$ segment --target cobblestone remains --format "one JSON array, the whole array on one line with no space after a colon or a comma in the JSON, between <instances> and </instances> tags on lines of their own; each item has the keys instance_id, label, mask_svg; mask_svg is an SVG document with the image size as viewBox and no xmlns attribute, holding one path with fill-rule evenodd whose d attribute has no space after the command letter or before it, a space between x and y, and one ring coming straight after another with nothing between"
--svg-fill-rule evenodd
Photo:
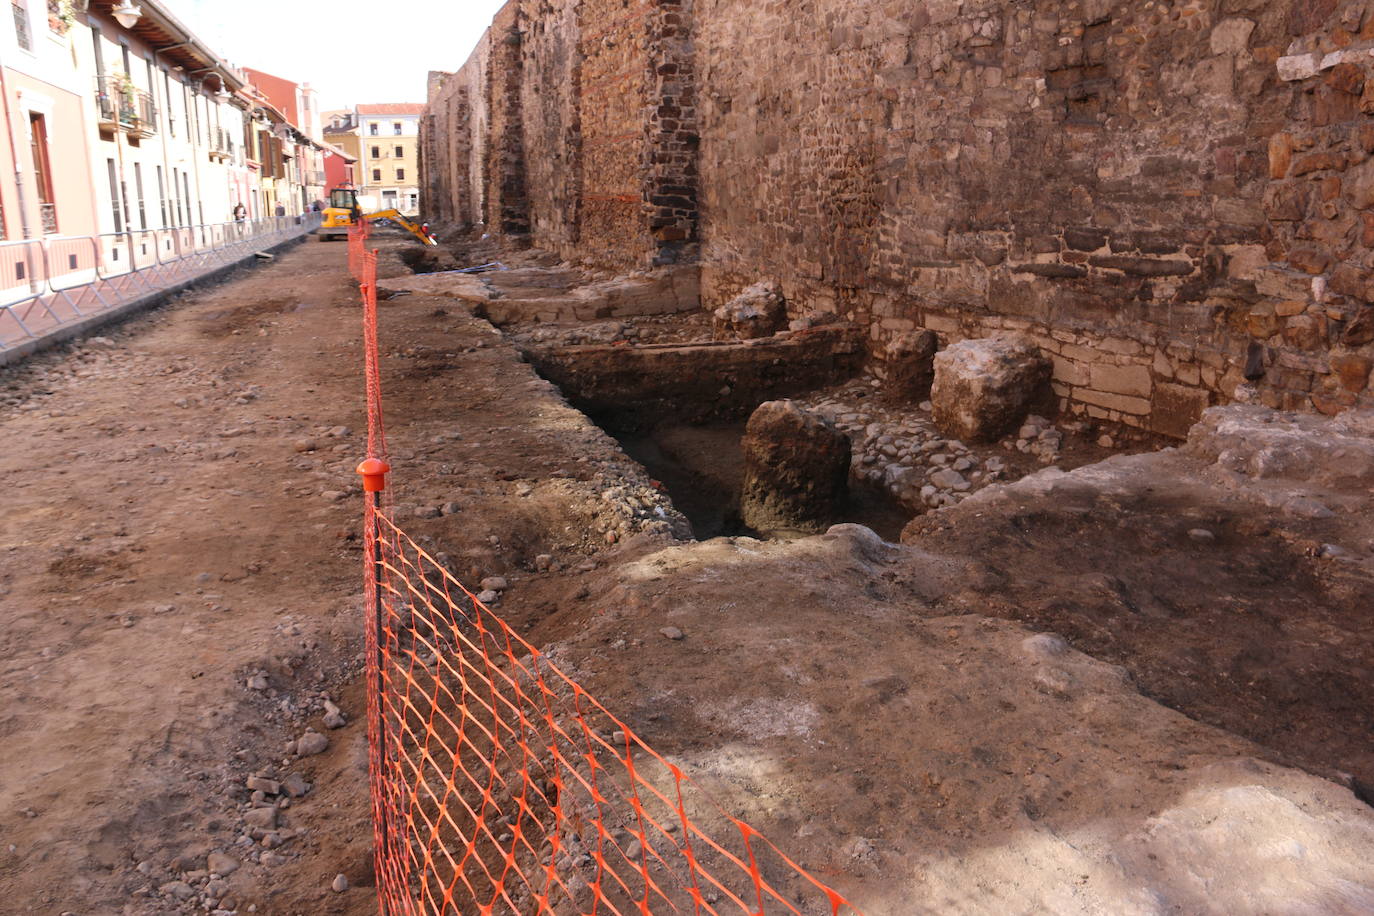
<instances>
[{"instance_id":1,"label":"cobblestone remains","mask_svg":"<svg viewBox=\"0 0 1374 916\"><path fill-rule=\"evenodd\" d=\"M711 311L761 280L778 284L791 318L826 311L864 327L875 371L882 375L887 343L905 332L933 330L942 344L1008 332L1024 333L1052 358L1057 409L1083 418L1181 438L1209 405L1232 402L1239 386L1267 406L1329 413L1374 404L1374 55L1374 5L1368 0L1174 0L1145 4L1115 0L1047 0L886 4L815 0L747 7L711 0L510 0L473 56L456 74L434 74L424 132L425 208L437 218L531 238L567 258L617 268L700 261L703 305Z\"/></svg>"},{"instance_id":2,"label":"cobblestone remains","mask_svg":"<svg viewBox=\"0 0 1374 916\"><path fill-rule=\"evenodd\" d=\"M852 447L851 478L885 492L909 510L919 512L952 506L992 483L1017 479L1027 473L1061 461L1066 433L1045 417L1031 416L1013 433L992 446L980 447L944 436L934 425L929 401L917 408L886 403L876 397L879 381L860 379L840 389L796 401L799 407L828 421L850 436Z\"/></svg>"}]
</instances>

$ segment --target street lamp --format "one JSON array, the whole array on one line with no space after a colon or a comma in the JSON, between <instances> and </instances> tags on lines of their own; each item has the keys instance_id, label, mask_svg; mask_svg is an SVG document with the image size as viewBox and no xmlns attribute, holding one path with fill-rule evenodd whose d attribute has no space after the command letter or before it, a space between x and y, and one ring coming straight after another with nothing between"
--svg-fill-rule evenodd
<instances>
[{"instance_id":1,"label":"street lamp","mask_svg":"<svg viewBox=\"0 0 1374 916\"><path fill-rule=\"evenodd\" d=\"M142 16L142 9L131 0L122 0L119 4L112 9L112 14L121 27L132 30Z\"/></svg>"}]
</instances>

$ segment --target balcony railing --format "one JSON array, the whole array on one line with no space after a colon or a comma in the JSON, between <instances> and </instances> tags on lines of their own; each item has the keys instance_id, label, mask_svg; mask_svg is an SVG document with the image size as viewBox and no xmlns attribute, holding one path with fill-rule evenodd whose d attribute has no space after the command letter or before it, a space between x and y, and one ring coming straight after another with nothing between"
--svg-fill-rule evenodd
<instances>
[{"instance_id":1,"label":"balcony railing","mask_svg":"<svg viewBox=\"0 0 1374 916\"><path fill-rule=\"evenodd\" d=\"M215 128L210 131L209 144L209 154L211 158L225 160L232 158L234 154L234 144L231 132L222 128Z\"/></svg>"},{"instance_id":2,"label":"balcony railing","mask_svg":"<svg viewBox=\"0 0 1374 916\"><path fill-rule=\"evenodd\" d=\"M42 230L44 235L52 235L58 233L58 224L55 203L41 202L39 205Z\"/></svg>"},{"instance_id":3,"label":"balcony railing","mask_svg":"<svg viewBox=\"0 0 1374 916\"><path fill-rule=\"evenodd\" d=\"M143 138L155 136L157 111L151 97L147 92L129 84L126 78L118 75L108 75L103 77L97 77L95 94L101 127L107 130L122 129L134 137Z\"/></svg>"}]
</instances>

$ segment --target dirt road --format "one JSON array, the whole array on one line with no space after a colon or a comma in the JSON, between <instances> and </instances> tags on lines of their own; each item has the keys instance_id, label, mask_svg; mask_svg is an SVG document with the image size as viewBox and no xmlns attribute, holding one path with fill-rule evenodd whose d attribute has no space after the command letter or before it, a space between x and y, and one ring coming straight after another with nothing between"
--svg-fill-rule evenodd
<instances>
[{"instance_id":1,"label":"dirt road","mask_svg":"<svg viewBox=\"0 0 1374 916\"><path fill-rule=\"evenodd\" d=\"M354 800L336 809L332 786L320 784L292 810L304 813L300 833L237 845L245 770L277 766L292 717L317 714L321 698L351 675L358 639L358 558L341 534L352 529L358 500L320 498L320 491L352 487L350 468L361 453L354 296L343 269L344 249L311 242L265 267L124 326L71 352L41 357L3 379L9 403L0 414L5 446L0 465L8 485L2 533L4 631L0 637L5 773L0 785L0 910L56 914L177 911L180 873L205 869L210 850L229 850L244 866L231 876L221 904L259 904L258 911L288 911L265 903L282 890L272 868L251 862L248 851L293 862L305 852L312 866L297 869L287 895L308 912L368 912L370 891L333 895L328 886L339 871L363 882L368 841L364 808ZM331 692L352 718L331 742L356 773L365 759L358 706ZM321 784L317 757L287 768ZM266 673L266 690L247 687L257 673ZM308 851L328 846L328 863Z\"/></svg>"},{"instance_id":2,"label":"dirt road","mask_svg":"<svg viewBox=\"0 0 1374 916\"><path fill-rule=\"evenodd\" d=\"M0 378L1 468L10 487L0 528L0 600L6 625L0 636L0 733L6 740L0 800L0 911L60 914L203 912L208 899L224 911L316 914L373 913L361 664L361 498L354 469L365 449L358 294L347 278L345 246L311 241L271 264L127 324L70 352L46 355ZM530 622L576 585L588 557L624 536L665 541L671 524L639 520L599 496L609 486L646 504L663 498L603 433L563 402L484 321L413 296L388 305L382 318L397 517L468 579L499 573L512 583L505 610L513 620ZM259 823L248 781L255 776L281 783L296 775L313 788L301 797L284 790L275 824ZM309 727L330 738L325 753L300 758L287 745ZM324 726L325 699L340 706L349 722L337 731ZM239 863L219 881L206 860L213 851ZM350 889L331 889L340 873Z\"/></svg>"}]
</instances>

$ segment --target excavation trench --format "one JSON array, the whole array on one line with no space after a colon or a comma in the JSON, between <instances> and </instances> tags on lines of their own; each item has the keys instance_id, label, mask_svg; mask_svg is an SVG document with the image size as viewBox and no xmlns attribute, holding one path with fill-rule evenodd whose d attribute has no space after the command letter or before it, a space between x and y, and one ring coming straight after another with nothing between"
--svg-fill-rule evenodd
<instances>
[{"instance_id":1,"label":"excavation trench","mask_svg":"<svg viewBox=\"0 0 1374 916\"><path fill-rule=\"evenodd\" d=\"M570 402L621 444L623 450L664 487L699 539L739 535L762 536L744 524L739 509L745 469L742 441L748 416L763 401L800 395L850 379L858 369L859 349L849 330L835 327L823 333L744 343L698 342L681 345L530 347L524 353L544 378L557 385ZM837 521L862 524L893 541L913 515L883 491L854 480L848 500L838 511Z\"/></svg>"},{"instance_id":2,"label":"excavation trench","mask_svg":"<svg viewBox=\"0 0 1374 916\"><path fill-rule=\"evenodd\" d=\"M698 541L723 536L767 537L747 526L741 518L740 504L745 468L742 440L745 429L744 421L698 425L680 425L669 422L647 429L628 427L617 415L604 413L588 416L619 442L623 450L656 480L662 483L677 509L689 520ZM889 541L897 540L903 527L911 520L912 514L878 489L851 480L849 499L840 509L837 521L865 525Z\"/></svg>"}]
</instances>

